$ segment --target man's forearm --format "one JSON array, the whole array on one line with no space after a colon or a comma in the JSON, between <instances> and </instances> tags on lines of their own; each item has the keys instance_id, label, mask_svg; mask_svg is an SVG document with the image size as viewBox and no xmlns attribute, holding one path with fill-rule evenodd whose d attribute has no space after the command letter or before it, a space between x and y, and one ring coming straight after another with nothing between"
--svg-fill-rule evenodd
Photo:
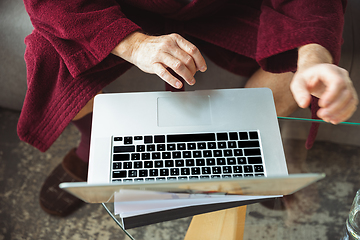
<instances>
[{"instance_id":1,"label":"man's forearm","mask_svg":"<svg viewBox=\"0 0 360 240\"><path fill-rule=\"evenodd\" d=\"M322 46L318 44L306 44L308 45L301 46L298 50L298 70L307 68L315 64L326 63L333 63L333 59L330 53L327 49Z\"/></svg>"}]
</instances>

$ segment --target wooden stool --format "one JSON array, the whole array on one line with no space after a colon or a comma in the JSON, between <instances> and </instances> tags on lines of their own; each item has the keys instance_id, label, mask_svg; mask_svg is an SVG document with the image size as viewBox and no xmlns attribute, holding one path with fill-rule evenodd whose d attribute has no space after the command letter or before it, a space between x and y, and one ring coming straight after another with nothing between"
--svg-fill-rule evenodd
<instances>
[{"instance_id":1,"label":"wooden stool","mask_svg":"<svg viewBox=\"0 0 360 240\"><path fill-rule=\"evenodd\" d=\"M186 235L184 240L243 240L246 213L246 205L240 207L223 210L194 216L189 227Z\"/></svg>"}]
</instances>

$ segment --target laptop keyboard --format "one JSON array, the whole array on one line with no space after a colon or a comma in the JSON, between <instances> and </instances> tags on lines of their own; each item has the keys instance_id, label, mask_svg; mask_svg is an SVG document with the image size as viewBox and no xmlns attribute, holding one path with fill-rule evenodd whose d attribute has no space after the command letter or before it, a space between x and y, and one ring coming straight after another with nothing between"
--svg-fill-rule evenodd
<instances>
[{"instance_id":1,"label":"laptop keyboard","mask_svg":"<svg viewBox=\"0 0 360 240\"><path fill-rule=\"evenodd\" d=\"M248 177L265 176L260 137L259 131L255 130L253 131L231 132L205 133L181 134L153 135L139 136L114 136L112 140L112 157L111 182L133 182L156 181L188 180L199 179Z\"/></svg>"}]
</instances>

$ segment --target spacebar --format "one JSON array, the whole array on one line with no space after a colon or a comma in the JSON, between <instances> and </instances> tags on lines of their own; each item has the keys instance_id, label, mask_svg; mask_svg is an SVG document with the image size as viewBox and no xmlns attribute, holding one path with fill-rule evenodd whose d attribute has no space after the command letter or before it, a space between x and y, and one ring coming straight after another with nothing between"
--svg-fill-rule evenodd
<instances>
[{"instance_id":1,"label":"spacebar","mask_svg":"<svg viewBox=\"0 0 360 240\"><path fill-rule=\"evenodd\" d=\"M215 141L215 133L203 133L199 134L175 134L167 135L167 142L189 142L208 141Z\"/></svg>"}]
</instances>

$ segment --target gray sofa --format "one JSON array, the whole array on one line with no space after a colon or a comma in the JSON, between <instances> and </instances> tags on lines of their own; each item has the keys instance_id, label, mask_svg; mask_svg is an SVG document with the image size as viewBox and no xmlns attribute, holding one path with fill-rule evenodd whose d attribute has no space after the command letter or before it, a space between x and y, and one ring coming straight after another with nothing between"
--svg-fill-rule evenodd
<instances>
[{"instance_id":1,"label":"gray sofa","mask_svg":"<svg viewBox=\"0 0 360 240\"><path fill-rule=\"evenodd\" d=\"M22 0L2 0L0 10L0 77L0 107L16 110L20 112L26 91L26 67L23 57L25 50L24 39L33 29ZM346 15L344 31L344 38L345 42L342 48L342 55L340 65L349 71L352 79L359 95L360 91L360 47L360 1L356 0L349 0ZM164 90L164 84L157 76L146 74L135 68L133 68L124 75L104 90L110 92L149 91ZM196 75L197 83L191 90L204 89L242 87L246 79L227 72L217 67L208 60L208 71L204 74ZM318 140L328 140L350 144L360 145L360 127L337 126L333 126L329 124L322 124L318 136ZM301 127L297 122L296 125L287 122L282 124L282 133L285 137L306 139L308 131L308 123ZM310 112L306 109L297 111L293 116L308 117ZM349 121L360 122L360 111L359 109Z\"/></svg>"}]
</instances>

